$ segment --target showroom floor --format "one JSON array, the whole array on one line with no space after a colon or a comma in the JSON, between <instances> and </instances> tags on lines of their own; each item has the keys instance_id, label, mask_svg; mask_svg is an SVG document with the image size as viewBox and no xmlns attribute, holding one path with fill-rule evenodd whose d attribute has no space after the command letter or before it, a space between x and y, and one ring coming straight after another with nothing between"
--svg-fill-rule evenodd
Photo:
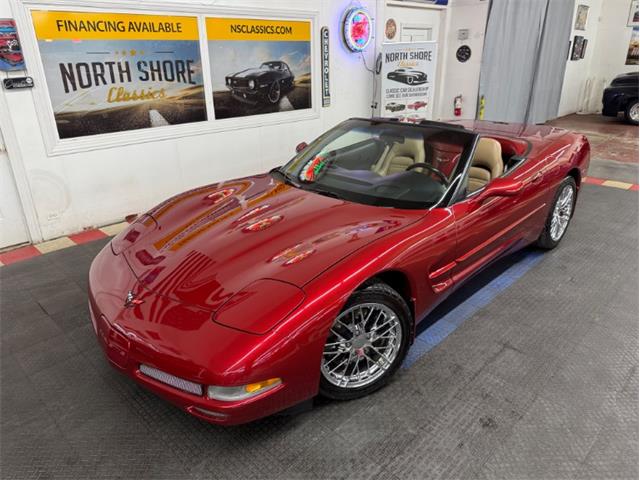
<instances>
[{"instance_id":1,"label":"showroom floor","mask_svg":"<svg viewBox=\"0 0 640 480\"><path fill-rule=\"evenodd\" d=\"M275 416L249 425L227 428L208 425L172 407L110 368L95 341L86 306L86 276L89 263L108 238L72 247L0 268L1 355L1 478L350 478L589 479L638 477L638 192L584 184L568 234L557 249L546 254L531 248L505 259L478 276L423 323L420 334L403 368L388 387L365 399L346 403L320 402L312 409L292 416ZM626 162L597 155L594 143L594 165L613 168ZM620 136L635 136L635 171L637 184L637 128L623 126ZM629 172L620 166L616 180L632 182Z\"/></svg>"},{"instance_id":2,"label":"showroom floor","mask_svg":"<svg viewBox=\"0 0 640 480\"><path fill-rule=\"evenodd\" d=\"M548 123L558 127L583 133L588 137L591 147L592 158L589 175L594 177L638 184L638 129L629 126L619 119L597 115L580 115L574 114L557 119Z\"/></svg>"}]
</instances>

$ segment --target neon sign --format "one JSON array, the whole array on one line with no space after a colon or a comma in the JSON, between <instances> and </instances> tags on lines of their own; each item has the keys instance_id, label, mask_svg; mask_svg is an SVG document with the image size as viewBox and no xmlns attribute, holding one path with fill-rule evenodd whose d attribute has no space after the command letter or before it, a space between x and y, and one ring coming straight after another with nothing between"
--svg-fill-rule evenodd
<instances>
[{"instance_id":1,"label":"neon sign","mask_svg":"<svg viewBox=\"0 0 640 480\"><path fill-rule=\"evenodd\" d=\"M372 38L373 23L370 16L366 9L358 7L347 10L343 23L343 35L346 46L353 52L360 52L366 49Z\"/></svg>"}]
</instances>

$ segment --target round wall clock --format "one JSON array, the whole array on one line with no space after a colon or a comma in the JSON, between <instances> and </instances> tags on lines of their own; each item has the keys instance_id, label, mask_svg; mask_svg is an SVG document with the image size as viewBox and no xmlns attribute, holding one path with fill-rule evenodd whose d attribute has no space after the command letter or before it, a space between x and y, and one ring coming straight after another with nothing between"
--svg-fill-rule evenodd
<instances>
[{"instance_id":1,"label":"round wall clock","mask_svg":"<svg viewBox=\"0 0 640 480\"><path fill-rule=\"evenodd\" d=\"M456 52L456 56L457 60L463 63L467 61L471 56L471 50L469 46L467 45L463 45L458 48Z\"/></svg>"}]
</instances>

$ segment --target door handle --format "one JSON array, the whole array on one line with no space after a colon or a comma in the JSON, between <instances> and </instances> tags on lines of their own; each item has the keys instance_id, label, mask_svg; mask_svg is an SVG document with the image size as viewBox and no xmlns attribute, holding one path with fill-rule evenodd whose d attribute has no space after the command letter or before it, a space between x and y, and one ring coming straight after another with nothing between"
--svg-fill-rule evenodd
<instances>
[{"instance_id":1,"label":"door handle","mask_svg":"<svg viewBox=\"0 0 640 480\"><path fill-rule=\"evenodd\" d=\"M543 179L543 175L541 172L537 172L532 179L532 183L536 184L541 182Z\"/></svg>"}]
</instances>

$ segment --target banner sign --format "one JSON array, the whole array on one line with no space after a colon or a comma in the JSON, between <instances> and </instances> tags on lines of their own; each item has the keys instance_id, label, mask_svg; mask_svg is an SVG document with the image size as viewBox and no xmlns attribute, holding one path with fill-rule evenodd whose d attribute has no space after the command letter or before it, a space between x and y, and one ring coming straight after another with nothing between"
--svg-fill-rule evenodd
<instances>
[{"instance_id":1,"label":"banner sign","mask_svg":"<svg viewBox=\"0 0 640 480\"><path fill-rule=\"evenodd\" d=\"M329 31L328 27L325 26L321 28L321 48L322 70L322 106L326 107L330 106L330 65Z\"/></svg>"},{"instance_id":2,"label":"banner sign","mask_svg":"<svg viewBox=\"0 0 640 480\"><path fill-rule=\"evenodd\" d=\"M432 118L432 112L436 73L437 51L437 42L413 42L409 43L382 43L381 98L381 116L398 118L402 121L417 123L423 120Z\"/></svg>"},{"instance_id":3,"label":"banner sign","mask_svg":"<svg viewBox=\"0 0 640 480\"><path fill-rule=\"evenodd\" d=\"M198 22L196 17L104 13L33 11L32 16L58 131L60 139L66 138L202 121L207 120L199 44Z\"/></svg>"},{"instance_id":4,"label":"banner sign","mask_svg":"<svg viewBox=\"0 0 640 480\"><path fill-rule=\"evenodd\" d=\"M0 71L9 71L24 70L25 66L22 51L16 29L15 22L11 19L0 19Z\"/></svg>"},{"instance_id":5,"label":"banner sign","mask_svg":"<svg viewBox=\"0 0 640 480\"><path fill-rule=\"evenodd\" d=\"M311 23L307 21L273 20L238 18L207 18L206 22L215 118L219 119L311 108Z\"/></svg>"}]
</instances>

